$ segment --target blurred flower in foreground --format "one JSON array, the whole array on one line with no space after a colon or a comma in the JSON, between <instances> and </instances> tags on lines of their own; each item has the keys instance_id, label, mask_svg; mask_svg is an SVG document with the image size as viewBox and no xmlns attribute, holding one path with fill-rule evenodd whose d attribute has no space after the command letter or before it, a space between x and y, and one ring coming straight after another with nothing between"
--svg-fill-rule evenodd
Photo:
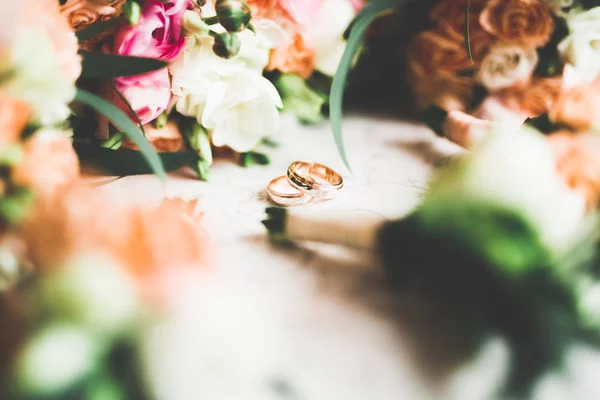
<instances>
[{"instance_id":1,"label":"blurred flower in foreground","mask_svg":"<svg viewBox=\"0 0 600 400\"><path fill-rule=\"evenodd\" d=\"M0 94L23 100L31 106L35 118L40 124L48 125L64 121L70 114L67 104L72 100L75 94L75 82L81 71L81 62L78 53L77 40L63 16L59 14L58 3L52 0L37 1L29 0L23 5L21 18L16 17L21 23L16 29L12 43L7 50L8 62L3 68L3 73L8 73L8 80L0 82Z\"/></svg>"}]
</instances>

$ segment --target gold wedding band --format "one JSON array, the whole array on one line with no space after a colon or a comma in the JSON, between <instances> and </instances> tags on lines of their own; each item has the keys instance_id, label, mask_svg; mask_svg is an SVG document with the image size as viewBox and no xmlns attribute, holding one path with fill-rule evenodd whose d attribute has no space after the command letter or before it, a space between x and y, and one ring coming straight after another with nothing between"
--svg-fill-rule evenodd
<instances>
[{"instance_id":1,"label":"gold wedding band","mask_svg":"<svg viewBox=\"0 0 600 400\"><path fill-rule=\"evenodd\" d=\"M295 161L288 166L287 174L287 178L291 186L303 193L311 197L322 199L332 199L343 186L343 178L335 171L321 164L307 161Z\"/></svg>"},{"instance_id":2,"label":"gold wedding band","mask_svg":"<svg viewBox=\"0 0 600 400\"><path fill-rule=\"evenodd\" d=\"M267 187L267 191L272 201L279 205L286 206L306 205L313 199L311 197L291 186L286 176L281 176L272 180Z\"/></svg>"}]
</instances>

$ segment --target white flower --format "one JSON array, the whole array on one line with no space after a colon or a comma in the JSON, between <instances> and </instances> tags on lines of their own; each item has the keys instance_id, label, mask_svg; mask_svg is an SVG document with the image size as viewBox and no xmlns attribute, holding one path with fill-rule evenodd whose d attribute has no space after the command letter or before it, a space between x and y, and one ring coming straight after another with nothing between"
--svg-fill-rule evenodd
<instances>
[{"instance_id":1,"label":"white flower","mask_svg":"<svg viewBox=\"0 0 600 400\"><path fill-rule=\"evenodd\" d=\"M546 0L546 2L555 15L560 16L564 16L568 10L570 10L575 4L575 0Z\"/></svg>"},{"instance_id":2,"label":"white flower","mask_svg":"<svg viewBox=\"0 0 600 400\"><path fill-rule=\"evenodd\" d=\"M17 367L17 382L22 391L29 394L36 394L51 397L56 396L92 372L97 366L101 352L101 347L85 330L69 325L53 325L35 334L29 341L19 356Z\"/></svg>"},{"instance_id":3,"label":"white flower","mask_svg":"<svg viewBox=\"0 0 600 400\"><path fill-rule=\"evenodd\" d=\"M347 0L326 0L320 9L315 22L308 27L305 36L308 46L314 49L315 53L315 63L316 69L325 74L330 76L334 75L340 62L345 49L346 43L343 37L345 31L355 16L355 11L351 3Z\"/></svg>"},{"instance_id":4,"label":"white flower","mask_svg":"<svg viewBox=\"0 0 600 400\"><path fill-rule=\"evenodd\" d=\"M525 217L540 234L541 239L554 253L559 253L569 248L577 238L586 214L584 198L578 193L570 189L556 172L555 160L549 144L542 135L530 129L523 128L519 129L511 125L497 124L488 135L489 139L482 143L480 147L467 156L460 168L444 171L430 190L430 197L444 196L459 193L466 198L474 198L495 203L516 211Z\"/></svg>"},{"instance_id":5,"label":"white flower","mask_svg":"<svg viewBox=\"0 0 600 400\"><path fill-rule=\"evenodd\" d=\"M139 309L138 299L131 279L119 265L96 256L84 256L72 261L69 265L53 275L50 275L44 280L40 295L47 306L63 318L68 318L104 336L117 334L131 327Z\"/></svg>"},{"instance_id":6,"label":"white flower","mask_svg":"<svg viewBox=\"0 0 600 400\"><path fill-rule=\"evenodd\" d=\"M600 72L600 7L596 7L587 11L579 13L572 13L567 18L570 33L558 46L559 51L564 59L575 66L583 80L590 83Z\"/></svg>"},{"instance_id":7,"label":"white flower","mask_svg":"<svg viewBox=\"0 0 600 400\"><path fill-rule=\"evenodd\" d=\"M228 146L239 153L254 149L262 137L275 135L279 128L279 113L278 108L282 107L281 99L276 89L270 81L263 77L248 71L242 71L223 82L211 86L202 116L202 125L212 131L212 141L217 146Z\"/></svg>"},{"instance_id":8,"label":"white flower","mask_svg":"<svg viewBox=\"0 0 600 400\"><path fill-rule=\"evenodd\" d=\"M228 60L220 58L213 53L212 48L214 41L210 36L199 36L190 38L183 54L177 62L171 66L173 94L179 97L176 107L181 114L194 117L206 128L212 131L213 143L218 146L228 146L239 152L251 151L263 137L276 134L279 126L279 110L282 106L280 97L272 83L262 76L262 72L268 63L270 44L277 40L277 35L263 35L259 29L256 35L249 31L245 31L240 34L242 45L238 55ZM269 32L276 31L270 23L259 25L272 28Z\"/></svg>"},{"instance_id":9,"label":"white flower","mask_svg":"<svg viewBox=\"0 0 600 400\"><path fill-rule=\"evenodd\" d=\"M10 51L8 69L15 74L0 86L0 93L28 102L32 107L36 121L44 125L51 125L66 120L70 114L68 106L75 96L75 85L66 78L54 53L51 41L41 30L24 30L17 35Z\"/></svg>"},{"instance_id":10,"label":"white flower","mask_svg":"<svg viewBox=\"0 0 600 400\"><path fill-rule=\"evenodd\" d=\"M525 82L529 80L538 62L539 58L535 49L528 50L517 46L496 45L492 48L489 53L483 60L476 79L484 86L491 91L495 91L507 88L521 82Z\"/></svg>"}]
</instances>

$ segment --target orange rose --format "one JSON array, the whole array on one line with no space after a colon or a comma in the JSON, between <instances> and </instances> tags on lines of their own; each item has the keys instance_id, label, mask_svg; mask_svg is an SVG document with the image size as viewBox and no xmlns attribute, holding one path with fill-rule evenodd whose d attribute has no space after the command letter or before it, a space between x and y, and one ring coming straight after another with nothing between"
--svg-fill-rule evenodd
<instances>
[{"instance_id":1,"label":"orange rose","mask_svg":"<svg viewBox=\"0 0 600 400\"><path fill-rule=\"evenodd\" d=\"M502 42L508 44L516 44L532 48L542 47L548 42L554 30L554 24L549 7L544 1L538 0L490 0L480 16L480 24L485 30L495 36Z\"/></svg>"},{"instance_id":2,"label":"orange rose","mask_svg":"<svg viewBox=\"0 0 600 400\"><path fill-rule=\"evenodd\" d=\"M54 0L25 0L23 7L23 14L21 18L21 24L26 27L37 28L43 30L45 34L49 37L53 45L57 58L66 77L74 82L79 76L81 72L81 59L78 53L78 41L69 24L59 10L58 2Z\"/></svg>"},{"instance_id":3,"label":"orange rose","mask_svg":"<svg viewBox=\"0 0 600 400\"><path fill-rule=\"evenodd\" d=\"M22 233L32 260L37 267L49 269L60 268L69 260L82 254L99 254L114 260L122 265L138 282L141 290L155 294L156 288L155 282L162 272L175 268L182 269L206 264L207 252L206 237L199 225L196 201L187 202L178 199L165 201L157 207L137 207L116 201L100 189L81 184L68 187L53 198L42 199L34 208L30 216L23 226Z\"/></svg>"},{"instance_id":4,"label":"orange rose","mask_svg":"<svg viewBox=\"0 0 600 400\"><path fill-rule=\"evenodd\" d=\"M5 145L13 143L19 139L31 116L31 111L27 103L22 101L4 97L0 97L0 141L1 145Z\"/></svg>"},{"instance_id":5,"label":"orange rose","mask_svg":"<svg viewBox=\"0 0 600 400\"><path fill-rule=\"evenodd\" d=\"M552 121L564 124L577 130L587 130L596 127L600 127L600 76L588 85L580 85L563 91L549 113Z\"/></svg>"},{"instance_id":6,"label":"orange rose","mask_svg":"<svg viewBox=\"0 0 600 400\"><path fill-rule=\"evenodd\" d=\"M293 73L305 79L309 78L315 67L315 61L314 52L307 47L302 35L300 34L294 35L292 44L288 47L276 49L271 53L269 65L267 67L267 71L278 70L285 73Z\"/></svg>"},{"instance_id":7,"label":"orange rose","mask_svg":"<svg viewBox=\"0 0 600 400\"><path fill-rule=\"evenodd\" d=\"M497 98L510 109L520 114L524 114L528 117L536 117L548 112L552 109L560 93L562 82L562 78L556 77L554 78L533 78L530 82L525 85L512 87L496 93Z\"/></svg>"},{"instance_id":8,"label":"orange rose","mask_svg":"<svg viewBox=\"0 0 600 400\"><path fill-rule=\"evenodd\" d=\"M474 67L472 63L468 58L468 54L464 46L464 42L459 42L446 37L442 33L431 31L426 31L421 33L412 39L407 49L407 59L412 70L421 76L451 74Z\"/></svg>"},{"instance_id":9,"label":"orange rose","mask_svg":"<svg viewBox=\"0 0 600 400\"><path fill-rule=\"evenodd\" d=\"M39 196L52 196L60 189L76 180L79 176L79 165L78 158L73 149L71 139L65 133L51 130L43 130L36 133L24 143L24 159L12 169L11 175L14 182L19 185L32 188Z\"/></svg>"},{"instance_id":10,"label":"orange rose","mask_svg":"<svg viewBox=\"0 0 600 400\"><path fill-rule=\"evenodd\" d=\"M143 127L146 134L147 139L158 152L177 152L183 149L183 139L178 126L175 122L169 121L163 128L157 129L154 124L148 124ZM129 149L138 150L138 147L127 138L123 143L123 147Z\"/></svg>"},{"instance_id":11,"label":"orange rose","mask_svg":"<svg viewBox=\"0 0 600 400\"><path fill-rule=\"evenodd\" d=\"M468 0L440 0L431 10L429 16L432 21L436 24L438 32L443 36L459 43L464 47L464 36L466 27L465 11L467 7ZM473 59L477 62L481 60L487 51L494 42L494 37L489 33L483 29L479 21L480 15L489 0L472 0L470 5L469 22L469 34Z\"/></svg>"},{"instance_id":12,"label":"orange rose","mask_svg":"<svg viewBox=\"0 0 600 400\"><path fill-rule=\"evenodd\" d=\"M121 14L123 5L126 3L126 0L105 1L101 0L67 0L60 8L60 12L67 18L71 27L75 30L84 28L96 22L113 18Z\"/></svg>"},{"instance_id":13,"label":"orange rose","mask_svg":"<svg viewBox=\"0 0 600 400\"><path fill-rule=\"evenodd\" d=\"M597 208L600 198L600 136L593 134L575 135L571 133L562 131L548 136L548 140L555 155L556 161L556 166L559 174L568 186L579 192L585 197L588 209L591 211Z\"/></svg>"}]
</instances>

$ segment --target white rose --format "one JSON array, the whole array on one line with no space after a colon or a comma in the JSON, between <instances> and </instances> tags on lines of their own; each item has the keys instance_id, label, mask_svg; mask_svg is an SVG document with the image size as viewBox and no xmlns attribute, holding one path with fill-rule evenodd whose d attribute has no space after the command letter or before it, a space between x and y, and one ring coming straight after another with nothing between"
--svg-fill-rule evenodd
<instances>
[{"instance_id":1,"label":"white rose","mask_svg":"<svg viewBox=\"0 0 600 400\"><path fill-rule=\"evenodd\" d=\"M33 110L35 120L43 125L52 125L66 120L70 114L68 106L75 96L75 86L64 75L54 53L52 44L47 36L43 32L36 30L24 30L17 34L9 55L9 71L15 72L11 79L0 86L0 93L25 101L30 104Z\"/></svg>"},{"instance_id":2,"label":"white rose","mask_svg":"<svg viewBox=\"0 0 600 400\"><path fill-rule=\"evenodd\" d=\"M572 13L567 18L570 34L559 44L558 48L561 55L565 60L574 65L582 79L586 82L591 82L600 72L600 7L596 7L581 13Z\"/></svg>"},{"instance_id":3,"label":"white rose","mask_svg":"<svg viewBox=\"0 0 600 400\"><path fill-rule=\"evenodd\" d=\"M317 15L315 22L308 27L305 36L309 47L314 49L315 55L315 65L316 69L325 74L330 76L334 76L345 50L346 43L343 37L345 31L355 16L355 11L351 3L347 0L325 0Z\"/></svg>"},{"instance_id":4,"label":"white rose","mask_svg":"<svg viewBox=\"0 0 600 400\"><path fill-rule=\"evenodd\" d=\"M280 97L272 83L262 76L262 72L268 63L269 53L268 45L277 40L276 35L263 35L259 29L256 35L249 31L245 31L240 34L242 45L238 55L228 60L216 56L212 51L213 39L207 35L190 38L182 56L171 66L173 94L179 97L176 107L181 114L194 117L206 128L211 130L214 144L220 146L228 146L239 152L251 151L258 143L262 137L277 134L279 123L279 110L282 106ZM272 33L276 30L269 21L259 25Z\"/></svg>"},{"instance_id":5,"label":"white rose","mask_svg":"<svg viewBox=\"0 0 600 400\"><path fill-rule=\"evenodd\" d=\"M548 143L542 135L533 130L525 128L517 129L514 125L496 124L489 133L488 138L479 148L468 155L459 169L452 169L442 172L438 180L431 188L430 196L443 196L459 193L465 197L471 197L495 203L516 210L527 218L540 234L542 240L549 248L559 253L568 248L577 237L586 214L584 198L578 193L570 189L557 173L554 156Z\"/></svg>"},{"instance_id":6,"label":"white rose","mask_svg":"<svg viewBox=\"0 0 600 400\"><path fill-rule=\"evenodd\" d=\"M477 75L477 80L484 86L491 91L495 91L507 88L521 82L525 82L529 80L538 62L539 58L535 49L528 50L520 47L515 46L497 45L492 48L489 53L483 60Z\"/></svg>"}]
</instances>

